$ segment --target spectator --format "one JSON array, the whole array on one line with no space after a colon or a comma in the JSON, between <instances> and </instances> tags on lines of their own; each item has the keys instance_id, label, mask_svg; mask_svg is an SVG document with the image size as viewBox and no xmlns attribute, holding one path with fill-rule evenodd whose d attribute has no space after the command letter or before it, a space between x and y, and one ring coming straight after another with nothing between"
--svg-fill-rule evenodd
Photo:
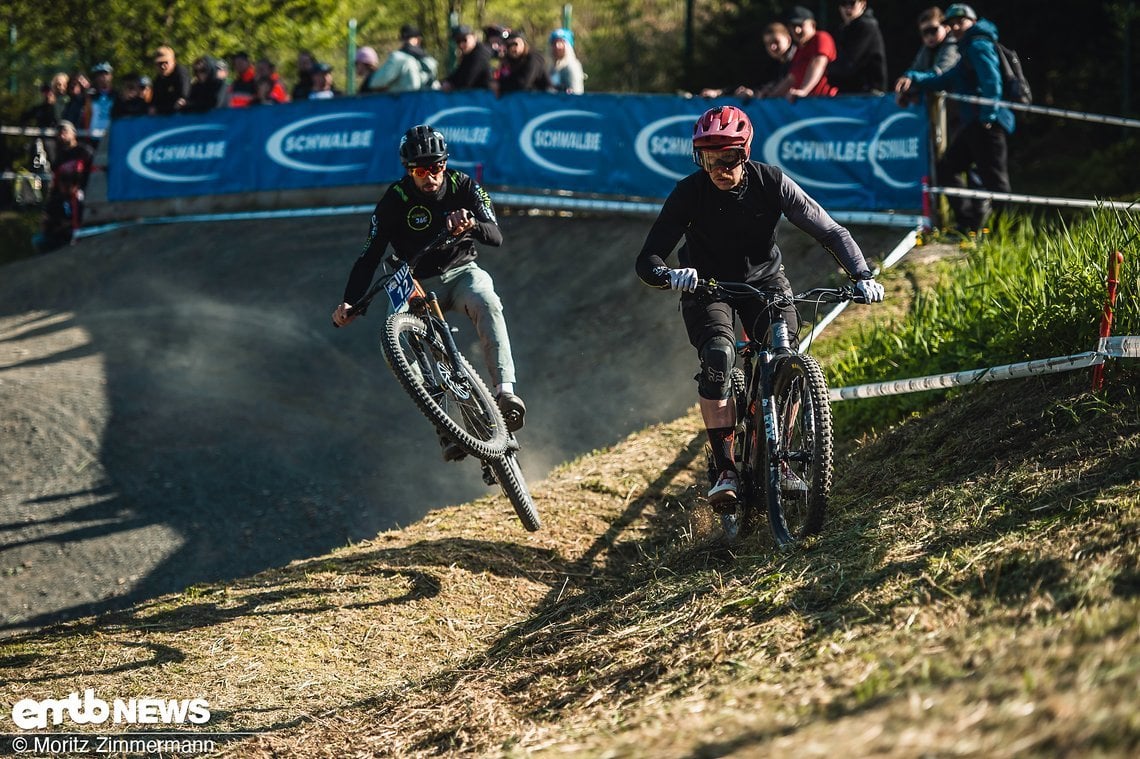
<instances>
[{"instance_id":1,"label":"spectator","mask_svg":"<svg viewBox=\"0 0 1140 759\"><path fill-rule=\"evenodd\" d=\"M490 49L496 62L500 62L505 58L506 52L506 40L511 34L511 29L501 25L490 25L484 28L484 41Z\"/></svg>"},{"instance_id":2,"label":"spectator","mask_svg":"<svg viewBox=\"0 0 1140 759\"><path fill-rule=\"evenodd\" d=\"M59 122L57 140L57 161L52 172L52 184L45 204L40 233L33 240L35 247L42 253L65 246L73 241L75 231L81 226L84 206L84 193L92 165L92 152L90 147L78 141L76 128L72 122L64 120Z\"/></svg>"},{"instance_id":3,"label":"spectator","mask_svg":"<svg viewBox=\"0 0 1140 759\"><path fill-rule=\"evenodd\" d=\"M110 127L113 112L118 100L118 94L112 87L113 68L109 62L101 62L92 67L93 86L88 96L84 111L83 127L89 130L89 142L95 149Z\"/></svg>"},{"instance_id":4,"label":"spectator","mask_svg":"<svg viewBox=\"0 0 1140 759\"><path fill-rule=\"evenodd\" d=\"M967 185L962 175L974 168L984 188L992 192L1009 192L1007 137L1014 132L1015 118L1011 110L1003 105L960 103L959 112L961 123L951 138L949 146L935 167L938 180L943 186L961 188ZM947 9L945 19L956 42L961 57L957 64L943 72L908 70L903 77L903 91L913 88L925 92L941 90L996 100L1002 99L1002 74L995 43L998 39L998 30L992 22L979 18L971 6L957 2ZM982 228L988 215L978 204L949 196L958 230L964 233ZM994 201L994 210L1000 210L1002 203Z\"/></svg>"},{"instance_id":5,"label":"spectator","mask_svg":"<svg viewBox=\"0 0 1140 759\"><path fill-rule=\"evenodd\" d=\"M421 46L423 36L419 28L411 24L406 24L400 29L401 47L391 52L384 63L370 80L374 91L380 91L396 93L433 89L437 86L438 66L436 59L426 53Z\"/></svg>"},{"instance_id":6,"label":"spectator","mask_svg":"<svg viewBox=\"0 0 1140 759\"><path fill-rule=\"evenodd\" d=\"M339 96L341 93L334 87L333 82L332 73L333 69L331 65L323 62L314 63L312 74L312 88L308 96L309 100L328 99Z\"/></svg>"},{"instance_id":7,"label":"spectator","mask_svg":"<svg viewBox=\"0 0 1140 759\"><path fill-rule=\"evenodd\" d=\"M291 98L295 101L308 99L308 95L312 88L312 78L313 66L316 61L311 52L307 50L302 50L297 55L297 81L291 92Z\"/></svg>"},{"instance_id":8,"label":"spectator","mask_svg":"<svg viewBox=\"0 0 1140 759\"><path fill-rule=\"evenodd\" d=\"M499 69L498 86L499 94L523 91L536 91L543 92L549 90L551 85L544 60L537 52L532 51L526 39L518 32L511 32L506 39L506 55Z\"/></svg>"},{"instance_id":9,"label":"spectator","mask_svg":"<svg viewBox=\"0 0 1140 759\"><path fill-rule=\"evenodd\" d=\"M230 107L239 108L248 106L250 102L256 93L256 75L248 54L244 51L239 51L231 56L234 80L229 84Z\"/></svg>"},{"instance_id":10,"label":"spectator","mask_svg":"<svg viewBox=\"0 0 1140 759\"><path fill-rule=\"evenodd\" d=\"M826 73L829 63L837 58L834 40L827 32L817 30L814 14L804 6L796 6L790 14L788 21L797 48L784 79L772 89L770 97L785 97L791 102L803 97L820 96L835 96L836 88L828 82Z\"/></svg>"},{"instance_id":11,"label":"spectator","mask_svg":"<svg viewBox=\"0 0 1140 759\"><path fill-rule=\"evenodd\" d=\"M41 99L39 103L25 110L19 117L19 125L24 126L32 126L44 129L54 129L59 121L56 114L56 104L57 98L51 84L45 84L40 87Z\"/></svg>"},{"instance_id":12,"label":"spectator","mask_svg":"<svg viewBox=\"0 0 1140 759\"><path fill-rule=\"evenodd\" d=\"M918 17L917 24L922 43L908 70L927 72L942 73L953 67L958 61L960 56L955 39L948 34L948 28L944 22L944 15L940 7L934 6L922 11ZM908 89L903 90L903 83L907 81L904 77L899 77L894 86L897 102L901 107L918 102L919 94Z\"/></svg>"},{"instance_id":13,"label":"spectator","mask_svg":"<svg viewBox=\"0 0 1140 759\"><path fill-rule=\"evenodd\" d=\"M550 91L572 94L583 94L585 74L574 49L574 36L571 30L563 28L555 29L550 35L549 42L551 49L552 63L549 73L549 77L551 84Z\"/></svg>"},{"instance_id":14,"label":"spectator","mask_svg":"<svg viewBox=\"0 0 1140 759\"><path fill-rule=\"evenodd\" d=\"M51 84L45 84L40 87L41 97L40 103L27 109L20 115L19 124L44 129L55 129L59 121L56 117L56 94ZM28 142L27 153L29 164L36 173L46 172L55 159L55 141L38 136Z\"/></svg>"},{"instance_id":15,"label":"spectator","mask_svg":"<svg viewBox=\"0 0 1140 759\"><path fill-rule=\"evenodd\" d=\"M50 81L50 85L55 97L54 103L55 113L54 123L64 118L64 110L66 107L68 99L68 92L69 78L67 74L61 72L54 74Z\"/></svg>"},{"instance_id":16,"label":"spectator","mask_svg":"<svg viewBox=\"0 0 1140 759\"><path fill-rule=\"evenodd\" d=\"M144 95L141 78L137 73L130 73L121 78L120 97L112 111L112 120L127 117L146 115L149 109L149 104Z\"/></svg>"},{"instance_id":17,"label":"spectator","mask_svg":"<svg viewBox=\"0 0 1140 759\"><path fill-rule=\"evenodd\" d=\"M275 105L280 103L275 94L275 87L278 83L267 76L259 76L255 81L255 95L250 101L249 106L270 105Z\"/></svg>"},{"instance_id":18,"label":"spectator","mask_svg":"<svg viewBox=\"0 0 1140 759\"><path fill-rule=\"evenodd\" d=\"M185 66L177 62L173 49L168 46L161 46L156 51L154 59L157 74L153 81L150 114L167 115L179 112L185 107L189 95L190 83L190 76Z\"/></svg>"},{"instance_id":19,"label":"spectator","mask_svg":"<svg viewBox=\"0 0 1140 759\"><path fill-rule=\"evenodd\" d=\"M506 55L506 41L512 31L507 27L499 25L490 25L484 28L484 41L492 52L491 64L492 74L492 90L498 93L498 81L502 65Z\"/></svg>"},{"instance_id":20,"label":"spectator","mask_svg":"<svg viewBox=\"0 0 1140 759\"><path fill-rule=\"evenodd\" d=\"M762 37L765 51L775 64L775 74L765 83L751 87L742 84L733 91L734 96L744 98L760 98L769 97L786 77L797 48L793 43L791 33L786 25L780 22L772 22L766 26ZM703 97L719 97L725 93L725 89L712 89L706 88L699 93Z\"/></svg>"},{"instance_id":21,"label":"spectator","mask_svg":"<svg viewBox=\"0 0 1140 759\"><path fill-rule=\"evenodd\" d=\"M82 122L87 100L90 90L90 81L84 73L76 71L69 77L67 85L67 100L62 112L62 120L70 121L74 125Z\"/></svg>"},{"instance_id":22,"label":"spectator","mask_svg":"<svg viewBox=\"0 0 1140 759\"><path fill-rule=\"evenodd\" d=\"M885 44L876 18L865 0L839 0L839 13L842 19L842 24L835 34L836 57L827 68L827 78L841 95L874 93L881 94L887 90L887 73Z\"/></svg>"},{"instance_id":23,"label":"spectator","mask_svg":"<svg viewBox=\"0 0 1140 759\"><path fill-rule=\"evenodd\" d=\"M365 46L356 51L354 66L359 82L357 89L358 94L366 94L379 91L377 84L372 81L379 68L380 63L378 54L372 46Z\"/></svg>"},{"instance_id":24,"label":"spectator","mask_svg":"<svg viewBox=\"0 0 1140 759\"><path fill-rule=\"evenodd\" d=\"M260 58L255 65L255 90L258 79L268 79L273 83L270 89L269 96L275 103L283 103L288 102L289 96L281 82L275 64L267 58Z\"/></svg>"},{"instance_id":25,"label":"spectator","mask_svg":"<svg viewBox=\"0 0 1140 759\"><path fill-rule=\"evenodd\" d=\"M218 77L217 60L211 56L201 56L193 62L192 69L194 80L191 85L187 103L183 111L189 113L204 113L214 109L228 107L229 94L226 82Z\"/></svg>"},{"instance_id":26,"label":"spectator","mask_svg":"<svg viewBox=\"0 0 1140 759\"><path fill-rule=\"evenodd\" d=\"M473 89L491 89L493 84L492 61L496 55L488 45L478 40L470 26L462 25L454 29L453 36L460 57L456 67L441 83L441 89L446 92Z\"/></svg>"}]
</instances>

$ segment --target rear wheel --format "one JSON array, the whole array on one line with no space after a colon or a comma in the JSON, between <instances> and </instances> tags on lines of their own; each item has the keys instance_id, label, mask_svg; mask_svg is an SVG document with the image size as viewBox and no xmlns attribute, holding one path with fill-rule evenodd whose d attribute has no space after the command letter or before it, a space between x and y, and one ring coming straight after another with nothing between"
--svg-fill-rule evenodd
<instances>
[{"instance_id":1,"label":"rear wheel","mask_svg":"<svg viewBox=\"0 0 1140 759\"><path fill-rule=\"evenodd\" d=\"M461 354L457 354L459 365L453 363L446 347L422 318L408 313L396 313L388 317L383 334L382 347L386 360L402 385L420 409L437 428L470 454L482 459L489 459L502 455L507 448L508 434L500 412L484 382Z\"/></svg>"},{"instance_id":2,"label":"rear wheel","mask_svg":"<svg viewBox=\"0 0 1140 759\"><path fill-rule=\"evenodd\" d=\"M774 538L781 545L787 545L820 531L824 522L833 478L833 441L829 396L822 369L812 356L794 355L781 359L773 374L774 411L779 440L775 446L761 442L757 447L758 455L764 458L760 472L766 484L769 518Z\"/></svg>"},{"instance_id":3,"label":"rear wheel","mask_svg":"<svg viewBox=\"0 0 1140 759\"><path fill-rule=\"evenodd\" d=\"M541 527L541 521L521 469L516 450L509 447L502 456L492 459L489 463L499 484L511 503L524 527L529 531L538 531Z\"/></svg>"}]
</instances>

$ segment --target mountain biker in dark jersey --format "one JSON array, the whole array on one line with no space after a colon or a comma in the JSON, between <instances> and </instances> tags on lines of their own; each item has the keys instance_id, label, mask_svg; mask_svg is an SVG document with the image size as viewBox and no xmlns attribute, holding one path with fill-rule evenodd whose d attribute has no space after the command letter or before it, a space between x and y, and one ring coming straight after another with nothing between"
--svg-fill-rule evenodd
<instances>
[{"instance_id":1,"label":"mountain biker in dark jersey","mask_svg":"<svg viewBox=\"0 0 1140 759\"><path fill-rule=\"evenodd\" d=\"M426 292L435 292L443 309L463 312L473 321L494 386L495 397L510 431L522 428L526 405L514 392L515 370L501 302L489 274L476 264L476 241L493 246L501 246L503 238L489 194L468 175L445 167L449 152L443 135L428 125L420 125L408 130L400 141L399 155L407 173L388 188L375 207L366 244L351 270L342 301L331 316L335 325L344 326L357 317L348 308L365 294L389 244L399 259L407 260L419 253L446 228L455 236L471 234L431 252L415 263L414 274ZM444 456L449 460L463 456L456 444L444 440Z\"/></svg>"},{"instance_id":2,"label":"mountain biker in dark jersey","mask_svg":"<svg viewBox=\"0 0 1140 759\"><path fill-rule=\"evenodd\" d=\"M735 361L734 314L739 314L743 327L749 335L765 336L771 323L766 308L755 300L732 304L695 294L698 278L745 282L759 288L777 288L792 296L792 290L783 270L782 255L776 241L777 223L782 215L818 241L843 267L867 302L882 302L884 293L847 229L837 223L795 182L777 167L749 160L753 128L745 112L733 106L717 106L705 112L693 126L693 158L702 169L679 181L665 202L636 260L636 274L654 288L682 290L681 310L689 340L699 353L698 393L717 477L708 494L710 504L735 500L739 483L732 452L736 410L730 399L730 373ZM793 344L797 345L798 318L794 307L782 309ZM685 240L678 253L680 268L670 268L665 261L683 236Z\"/></svg>"}]
</instances>

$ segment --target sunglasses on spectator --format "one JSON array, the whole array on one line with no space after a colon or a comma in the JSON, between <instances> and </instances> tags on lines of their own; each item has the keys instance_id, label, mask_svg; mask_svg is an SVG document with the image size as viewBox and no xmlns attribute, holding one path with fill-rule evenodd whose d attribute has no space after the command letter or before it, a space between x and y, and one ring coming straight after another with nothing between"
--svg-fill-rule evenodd
<instances>
[{"instance_id":1,"label":"sunglasses on spectator","mask_svg":"<svg viewBox=\"0 0 1140 759\"><path fill-rule=\"evenodd\" d=\"M696 150L696 156L698 165L707 172L711 173L717 169L731 171L743 163L746 159L744 150L737 148L723 150Z\"/></svg>"},{"instance_id":2,"label":"sunglasses on spectator","mask_svg":"<svg viewBox=\"0 0 1140 759\"><path fill-rule=\"evenodd\" d=\"M410 174L419 179L423 179L429 176L434 176L438 175L445 169L446 161L437 162L425 167L417 166L409 167Z\"/></svg>"},{"instance_id":3,"label":"sunglasses on spectator","mask_svg":"<svg viewBox=\"0 0 1140 759\"><path fill-rule=\"evenodd\" d=\"M920 30L923 37L932 36L936 36L942 28L939 24L938 25L925 27Z\"/></svg>"}]
</instances>

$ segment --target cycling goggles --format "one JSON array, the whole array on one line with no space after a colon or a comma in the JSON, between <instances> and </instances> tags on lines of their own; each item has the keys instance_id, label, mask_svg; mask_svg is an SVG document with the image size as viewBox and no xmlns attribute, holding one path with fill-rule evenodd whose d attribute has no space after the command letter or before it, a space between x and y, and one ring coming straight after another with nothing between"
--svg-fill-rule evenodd
<instances>
[{"instance_id":1,"label":"cycling goggles","mask_svg":"<svg viewBox=\"0 0 1140 759\"><path fill-rule=\"evenodd\" d=\"M717 150L705 149L694 150L696 163L707 172L712 173L715 169L732 170L743 163L746 159L746 154L744 150L739 148Z\"/></svg>"},{"instance_id":2,"label":"cycling goggles","mask_svg":"<svg viewBox=\"0 0 1140 759\"><path fill-rule=\"evenodd\" d=\"M439 175L446 168L446 161L440 161L431 164L425 167L417 166L409 167L410 174L419 179L423 179L429 176Z\"/></svg>"}]
</instances>

